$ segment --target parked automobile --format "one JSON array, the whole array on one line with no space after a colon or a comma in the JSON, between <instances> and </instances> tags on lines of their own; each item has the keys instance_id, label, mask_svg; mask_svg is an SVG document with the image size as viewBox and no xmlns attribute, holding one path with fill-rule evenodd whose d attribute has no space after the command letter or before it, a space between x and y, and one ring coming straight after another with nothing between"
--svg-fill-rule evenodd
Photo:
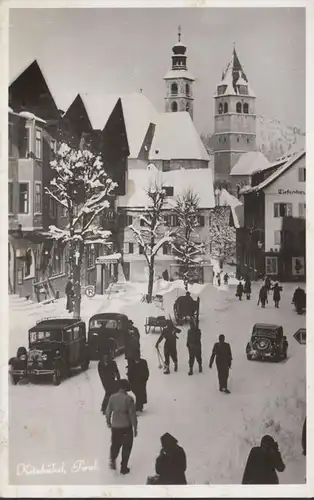
<instances>
[{"instance_id":1,"label":"parked automobile","mask_svg":"<svg viewBox=\"0 0 314 500\"><path fill-rule=\"evenodd\" d=\"M271 324L257 323L253 327L251 338L246 347L247 360L254 360L258 359L265 360L265 359L279 361L287 358L287 354L288 344L286 336L283 335L283 327L281 326Z\"/></svg>"},{"instance_id":2,"label":"parked automobile","mask_svg":"<svg viewBox=\"0 0 314 500\"><path fill-rule=\"evenodd\" d=\"M24 347L19 347L17 351L17 355L9 360L10 367L9 372L12 382L15 386L23 377L51 376L54 385L59 385L63 379L70 375L72 369L79 367L84 371L88 369L89 365L89 361L88 350L86 340L86 327L84 322L78 319L62 318L49 318L38 321L28 332L29 344L28 350Z\"/></svg>"},{"instance_id":3,"label":"parked automobile","mask_svg":"<svg viewBox=\"0 0 314 500\"><path fill-rule=\"evenodd\" d=\"M88 342L89 354L91 359L99 359L101 352L109 352L113 358L119 354L123 353L125 348L126 339L129 334L128 322L128 318L126 315L118 313L100 313L91 317L89 321L88 338Z\"/></svg>"}]
</instances>

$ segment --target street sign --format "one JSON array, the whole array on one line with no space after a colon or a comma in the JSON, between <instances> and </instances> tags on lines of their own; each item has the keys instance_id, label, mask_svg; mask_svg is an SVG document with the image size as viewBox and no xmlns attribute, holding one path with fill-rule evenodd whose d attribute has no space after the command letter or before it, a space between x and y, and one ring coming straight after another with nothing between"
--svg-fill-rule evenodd
<instances>
[{"instance_id":1,"label":"street sign","mask_svg":"<svg viewBox=\"0 0 314 500\"><path fill-rule=\"evenodd\" d=\"M90 285L91 286L86 287L85 292L86 296L89 298L91 298L95 296L96 291L94 286Z\"/></svg>"},{"instance_id":2,"label":"street sign","mask_svg":"<svg viewBox=\"0 0 314 500\"><path fill-rule=\"evenodd\" d=\"M306 330L305 328L301 328L297 330L297 331L293 336L297 341L300 344L306 344Z\"/></svg>"}]
</instances>

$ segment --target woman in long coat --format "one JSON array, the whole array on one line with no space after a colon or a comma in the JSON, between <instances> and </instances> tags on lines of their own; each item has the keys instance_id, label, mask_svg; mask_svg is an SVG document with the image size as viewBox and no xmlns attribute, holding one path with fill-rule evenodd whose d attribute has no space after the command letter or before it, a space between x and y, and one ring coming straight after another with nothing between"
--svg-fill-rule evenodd
<instances>
[{"instance_id":1,"label":"woman in long coat","mask_svg":"<svg viewBox=\"0 0 314 500\"><path fill-rule=\"evenodd\" d=\"M178 440L168 433L165 433L161 438L162 447L159 455L156 460L155 470L159 478L158 484L165 485L165 484L180 485L187 484L185 473L187 468L186 455L183 448L178 445Z\"/></svg>"},{"instance_id":2,"label":"woman in long coat","mask_svg":"<svg viewBox=\"0 0 314 500\"><path fill-rule=\"evenodd\" d=\"M272 288L273 292L273 298L275 305L276 308L279 308L279 304L281 297L280 291L282 290L278 283L275 283L274 287Z\"/></svg>"},{"instance_id":3,"label":"woman in long coat","mask_svg":"<svg viewBox=\"0 0 314 500\"><path fill-rule=\"evenodd\" d=\"M136 411L143 411L143 407L147 402L147 393L146 386L149 376L149 371L148 366L146 360L141 358L137 355L135 359L129 359L128 363L127 374L131 389L134 394L136 398Z\"/></svg>"}]
</instances>

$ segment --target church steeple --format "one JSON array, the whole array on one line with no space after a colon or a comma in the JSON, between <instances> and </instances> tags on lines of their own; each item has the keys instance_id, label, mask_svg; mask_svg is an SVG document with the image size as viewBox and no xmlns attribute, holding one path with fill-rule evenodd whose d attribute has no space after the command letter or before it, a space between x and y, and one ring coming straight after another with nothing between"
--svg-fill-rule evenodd
<instances>
[{"instance_id":1,"label":"church steeple","mask_svg":"<svg viewBox=\"0 0 314 500\"><path fill-rule=\"evenodd\" d=\"M186 54L187 48L181 41L181 26L178 27L178 40L172 48L172 63L171 70L169 70L164 78L166 85L165 112L188 111L193 119L193 108L192 85L195 79L188 71L187 66L187 58Z\"/></svg>"}]
</instances>

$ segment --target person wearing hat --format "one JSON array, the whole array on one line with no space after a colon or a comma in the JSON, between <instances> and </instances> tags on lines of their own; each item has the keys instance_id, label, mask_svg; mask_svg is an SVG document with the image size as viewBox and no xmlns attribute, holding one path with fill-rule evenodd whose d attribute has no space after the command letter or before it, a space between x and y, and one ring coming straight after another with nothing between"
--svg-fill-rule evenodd
<instances>
[{"instance_id":1,"label":"person wearing hat","mask_svg":"<svg viewBox=\"0 0 314 500\"><path fill-rule=\"evenodd\" d=\"M128 320L128 334L125 339L125 359L130 360L134 360L140 353L140 334L138 328L134 326L134 324L132 320Z\"/></svg>"},{"instance_id":2,"label":"person wearing hat","mask_svg":"<svg viewBox=\"0 0 314 500\"><path fill-rule=\"evenodd\" d=\"M187 346L189 354L189 370L188 375L193 375L193 368L195 359L197 360L199 367L199 372L202 373L202 360L201 337L201 330L197 326L193 320L190 322L190 327L187 333Z\"/></svg>"},{"instance_id":3,"label":"person wearing hat","mask_svg":"<svg viewBox=\"0 0 314 500\"><path fill-rule=\"evenodd\" d=\"M281 472L285 471L285 465L283 461L278 447L278 443L269 435L263 435L260 446L253 447L250 452L243 475L242 484L279 484L279 480L276 471Z\"/></svg>"},{"instance_id":4,"label":"person wearing hat","mask_svg":"<svg viewBox=\"0 0 314 500\"><path fill-rule=\"evenodd\" d=\"M122 449L122 457L120 470L121 474L128 474L130 471L128 463L133 444L133 436L137 437L137 419L134 401L132 397L126 393L130 390L129 382L125 379L121 379L118 384L119 391L116 393L110 396L106 412L106 419L108 427L111 428L110 466L111 469L116 470L116 460L119 454L121 447Z\"/></svg>"},{"instance_id":5,"label":"person wearing hat","mask_svg":"<svg viewBox=\"0 0 314 500\"><path fill-rule=\"evenodd\" d=\"M98 373L102 383L105 393L101 408L101 413L105 414L108 402L111 395L118 390L117 387L117 383L120 379L120 374L116 363L111 357L109 352L104 352L101 356L101 358L98 364Z\"/></svg>"},{"instance_id":6,"label":"person wearing hat","mask_svg":"<svg viewBox=\"0 0 314 500\"><path fill-rule=\"evenodd\" d=\"M130 384L131 389L134 394L136 398L136 411L143 412L143 407L147 402L147 391L146 387L149 376L149 371L147 362L145 359L141 358L139 352L135 359L129 359L127 367L127 374L128 380Z\"/></svg>"},{"instance_id":7,"label":"person wearing hat","mask_svg":"<svg viewBox=\"0 0 314 500\"><path fill-rule=\"evenodd\" d=\"M181 330L175 327L171 320L167 320L165 325L159 338L155 346L157 350L161 341L165 338L164 349L164 355L165 359L164 368L164 374L170 374L170 356L173 361L174 365L174 371L177 372L178 368L178 362L176 342L178 338L176 334L181 332Z\"/></svg>"},{"instance_id":8,"label":"person wearing hat","mask_svg":"<svg viewBox=\"0 0 314 500\"><path fill-rule=\"evenodd\" d=\"M158 484L164 485L169 484L176 485L187 484L185 473L187 468L186 455L183 448L178 445L178 441L169 433L165 433L160 438L162 447L159 455L156 460L155 469L158 476Z\"/></svg>"},{"instance_id":9,"label":"person wearing hat","mask_svg":"<svg viewBox=\"0 0 314 500\"><path fill-rule=\"evenodd\" d=\"M209 368L211 369L214 361L216 358L217 373L218 371L219 389L220 391L229 394L230 392L227 387L228 378L229 374L229 370L231 367L232 360L232 356L230 344L225 342L225 337L222 333L219 337L219 342L215 343L213 348L211 357L209 363Z\"/></svg>"}]
</instances>

